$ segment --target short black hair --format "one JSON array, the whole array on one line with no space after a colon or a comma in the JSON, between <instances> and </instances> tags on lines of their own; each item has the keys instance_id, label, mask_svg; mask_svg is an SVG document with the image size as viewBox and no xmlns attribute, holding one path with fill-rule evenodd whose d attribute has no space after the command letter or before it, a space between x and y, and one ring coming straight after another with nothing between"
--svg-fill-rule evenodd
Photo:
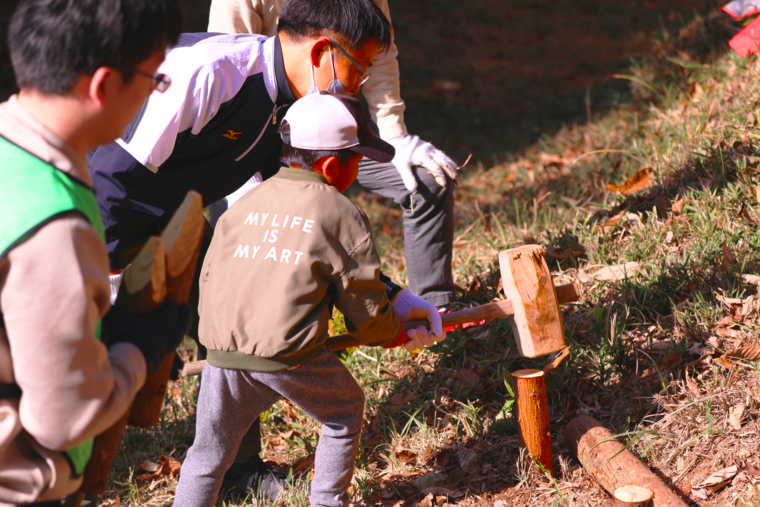
<instances>
[{"instance_id":1,"label":"short black hair","mask_svg":"<svg viewBox=\"0 0 760 507\"><path fill-rule=\"evenodd\" d=\"M290 135L290 126L286 120L283 120L278 130L283 139L282 156L283 160L291 167L307 170L311 170L318 160L324 157L336 157L345 168L351 158L358 154L349 149L333 150L309 150L292 147L289 143Z\"/></svg>"},{"instance_id":2,"label":"short black hair","mask_svg":"<svg viewBox=\"0 0 760 507\"><path fill-rule=\"evenodd\" d=\"M306 37L315 37L330 31L337 38L339 43L347 45L349 49L356 51L367 41L378 40L380 50L386 50L390 47L392 34L390 23L381 10L372 0L288 0L282 9L278 24L278 33L283 32L290 37L299 41Z\"/></svg>"},{"instance_id":3,"label":"short black hair","mask_svg":"<svg viewBox=\"0 0 760 507\"><path fill-rule=\"evenodd\" d=\"M148 58L156 51L175 44L182 30L182 11L178 0L20 0L9 26L9 46L18 88L30 88L47 95L60 95L69 92L81 75L92 75L100 66L121 67L125 81L129 81L134 75L124 68L134 67Z\"/></svg>"}]
</instances>

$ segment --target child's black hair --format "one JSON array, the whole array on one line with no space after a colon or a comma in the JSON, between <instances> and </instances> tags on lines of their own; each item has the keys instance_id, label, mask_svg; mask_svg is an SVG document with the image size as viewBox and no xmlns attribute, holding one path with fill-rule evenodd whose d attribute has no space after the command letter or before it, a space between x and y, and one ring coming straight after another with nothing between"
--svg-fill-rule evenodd
<instances>
[{"instance_id":1,"label":"child's black hair","mask_svg":"<svg viewBox=\"0 0 760 507\"><path fill-rule=\"evenodd\" d=\"M380 50L387 50L391 43L391 25L379 7L371 0L289 0L282 9L278 24L278 32L283 32L296 40L323 35L327 32L332 32L339 43L347 45L346 49L357 50L367 41L378 40Z\"/></svg>"},{"instance_id":2,"label":"child's black hair","mask_svg":"<svg viewBox=\"0 0 760 507\"><path fill-rule=\"evenodd\" d=\"M282 151L283 159L290 167L311 170L318 160L324 157L336 157L344 168L352 156L358 155L349 149L333 150L309 150L292 147L289 143L290 135L290 126L286 120L283 120L278 130L283 139L283 144Z\"/></svg>"},{"instance_id":3,"label":"child's black hair","mask_svg":"<svg viewBox=\"0 0 760 507\"><path fill-rule=\"evenodd\" d=\"M19 88L30 88L47 95L60 95L69 92L80 75L92 75L99 67L106 66L118 68L128 82L135 74L129 70L145 60L156 51L175 44L181 32L182 11L178 0L20 0L9 26L9 43L13 67Z\"/></svg>"}]
</instances>

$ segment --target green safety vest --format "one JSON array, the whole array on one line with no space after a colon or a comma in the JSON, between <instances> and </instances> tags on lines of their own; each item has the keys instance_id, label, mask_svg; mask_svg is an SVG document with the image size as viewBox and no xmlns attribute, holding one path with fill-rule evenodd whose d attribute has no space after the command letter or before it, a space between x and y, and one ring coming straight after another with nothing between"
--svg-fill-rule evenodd
<instances>
[{"instance_id":1,"label":"green safety vest","mask_svg":"<svg viewBox=\"0 0 760 507\"><path fill-rule=\"evenodd\" d=\"M0 218L0 261L4 258L12 249L27 240L42 227L63 214L78 212L86 218L104 241L105 237L98 205L92 190L86 185L0 136ZM92 439L64 452L70 463L75 477L82 474L92 452L93 440ZM100 339L100 322L95 329L96 338Z\"/></svg>"}]
</instances>

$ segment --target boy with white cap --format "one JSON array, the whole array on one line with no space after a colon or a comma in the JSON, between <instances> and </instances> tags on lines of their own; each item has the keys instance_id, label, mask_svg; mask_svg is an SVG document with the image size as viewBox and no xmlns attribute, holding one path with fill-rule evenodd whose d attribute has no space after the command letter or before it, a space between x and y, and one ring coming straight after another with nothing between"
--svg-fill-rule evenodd
<instances>
[{"instance_id":1,"label":"boy with white cap","mask_svg":"<svg viewBox=\"0 0 760 507\"><path fill-rule=\"evenodd\" d=\"M362 155L385 163L393 158L394 148L371 133L366 116L358 99L324 92L299 99L286 113L279 131L283 140L283 157L289 166L248 193L221 217L202 267L200 283L200 341L209 350L198 402L195 440L184 462L174 506L213 506L225 472L232 464L238 445L252 422L283 396L323 425L316 453L310 500L312 506L346 506L363 419L364 394L348 370L324 345L333 304L343 313L349 334L366 345L390 347L405 345L410 350L425 347L446 337L435 305L421 308L418 299L383 277L367 216L341 193L355 180ZM427 317L432 327L404 331L401 321Z\"/></svg>"}]
</instances>

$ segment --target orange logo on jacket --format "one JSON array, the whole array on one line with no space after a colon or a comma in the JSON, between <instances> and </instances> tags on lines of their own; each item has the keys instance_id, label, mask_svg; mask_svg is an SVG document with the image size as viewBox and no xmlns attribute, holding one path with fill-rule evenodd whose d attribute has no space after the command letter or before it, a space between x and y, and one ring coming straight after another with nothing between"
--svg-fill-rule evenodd
<instances>
[{"instance_id":1,"label":"orange logo on jacket","mask_svg":"<svg viewBox=\"0 0 760 507\"><path fill-rule=\"evenodd\" d=\"M226 129L226 133L221 136L232 140L237 140L238 138L237 136L243 133L242 131L239 132L232 129Z\"/></svg>"}]
</instances>

